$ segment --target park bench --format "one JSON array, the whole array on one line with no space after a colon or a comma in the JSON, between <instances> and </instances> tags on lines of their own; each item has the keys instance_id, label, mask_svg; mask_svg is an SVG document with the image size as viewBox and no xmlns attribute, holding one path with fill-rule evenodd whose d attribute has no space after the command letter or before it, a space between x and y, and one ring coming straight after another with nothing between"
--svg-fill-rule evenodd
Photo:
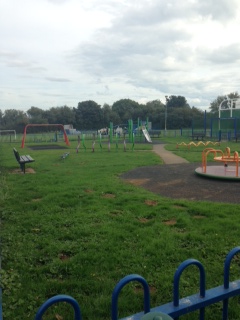
<instances>
[{"instance_id":1,"label":"park bench","mask_svg":"<svg viewBox=\"0 0 240 320\"><path fill-rule=\"evenodd\" d=\"M18 151L14 148L13 147L14 154L18 163L19 163L20 167L24 174L25 174L25 165L26 163L30 163L36 161L33 158L28 155L24 155L20 156Z\"/></svg>"},{"instance_id":2,"label":"park bench","mask_svg":"<svg viewBox=\"0 0 240 320\"><path fill-rule=\"evenodd\" d=\"M161 131L159 130L148 130L150 136L153 137L157 136L159 138L161 134Z\"/></svg>"},{"instance_id":3,"label":"park bench","mask_svg":"<svg viewBox=\"0 0 240 320\"><path fill-rule=\"evenodd\" d=\"M237 144L238 140L239 138L240 140L240 134L238 132L233 138L236 142Z\"/></svg>"},{"instance_id":4,"label":"park bench","mask_svg":"<svg viewBox=\"0 0 240 320\"><path fill-rule=\"evenodd\" d=\"M202 141L203 140L205 136L205 133L201 132L193 132L195 133L191 133L193 134L189 136L194 140L199 140L200 137Z\"/></svg>"}]
</instances>

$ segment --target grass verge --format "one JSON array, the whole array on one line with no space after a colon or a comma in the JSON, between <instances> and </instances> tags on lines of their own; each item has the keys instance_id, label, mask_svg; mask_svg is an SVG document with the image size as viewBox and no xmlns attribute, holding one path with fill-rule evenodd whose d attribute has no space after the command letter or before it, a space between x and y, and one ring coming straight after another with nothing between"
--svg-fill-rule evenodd
<instances>
[{"instance_id":1,"label":"grass verge","mask_svg":"<svg viewBox=\"0 0 240 320\"><path fill-rule=\"evenodd\" d=\"M172 301L172 279L177 266L186 259L195 258L202 262L206 268L208 288L223 284L222 274L224 258L231 249L239 244L239 205L169 199L151 193L139 187L133 186L119 179L120 174L136 167L161 164L161 159L151 151L151 145L136 144L133 152L130 148L124 153L122 148L112 149L109 153L106 147L101 150L98 146L93 153L89 142L86 149L76 153L75 147L70 147L65 151L71 154L64 160L60 160L64 150L32 150L27 147L22 150L17 144L0 144L1 158L1 222L2 260L1 283L3 290L3 305L4 319L33 319L37 309L48 298L59 293L71 295L80 303L83 319L110 319L111 293L117 282L127 274L136 273L142 275L149 283L151 290L151 307ZM142 310L142 292L136 283L124 288L119 301L119 318L123 317ZM181 285L181 296L196 293L198 289L198 274L191 270L184 275ZM30 154L36 161L26 166L32 173L20 174L12 150L13 146L19 149L20 154ZM191 161L200 161L201 156L200 148L188 150L176 149L176 140L170 139L166 147ZM44 319L73 319L71 312L65 304L53 307ZM208 319L216 319L221 308L217 304L208 315ZM232 271L232 277L238 278L239 259L236 258ZM237 306L231 308L232 315L237 314Z\"/></svg>"}]
</instances>

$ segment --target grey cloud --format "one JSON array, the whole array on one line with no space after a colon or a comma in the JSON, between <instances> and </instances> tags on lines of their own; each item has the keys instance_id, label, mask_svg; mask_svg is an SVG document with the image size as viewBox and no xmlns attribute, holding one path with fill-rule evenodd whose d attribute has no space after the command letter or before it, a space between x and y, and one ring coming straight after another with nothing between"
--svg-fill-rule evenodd
<instances>
[{"instance_id":1,"label":"grey cloud","mask_svg":"<svg viewBox=\"0 0 240 320\"><path fill-rule=\"evenodd\" d=\"M40 95L50 97L62 97L66 98L71 97L69 94L65 94L53 93L43 92L39 92Z\"/></svg>"},{"instance_id":2,"label":"grey cloud","mask_svg":"<svg viewBox=\"0 0 240 320\"><path fill-rule=\"evenodd\" d=\"M236 16L237 12L236 8L239 2L236 0L217 0L219 1L213 0L199 0L197 5L196 7L199 11L199 13L205 16L209 16L213 18L211 19L224 21L227 23L228 21Z\"/></svg>"},{"instance_id":3,"label":"grey cloud","mask_svg":"<svg viewBox=\"0 0 240 320\"><path fill-rule=\"evenodd\" d=\"M240 45L239 43L235 43L227 46L220 46L219 48L212 50L203 49L199 49L200 60L201 59L208 62L212 64L220 64L224 65L235 64L240 61Z\"/></svg>"},{"instance_id":4,"label":"grey cloud","mask_svg":"<svg viewBox=\"0 0 240 320\"><path fill-rule=\"evenodd\" d=\"M20 60L15 59L17 60L12 60L8 62L7 61L7 66L10 67L24 68L28 68L31 67L31 63L26 61Z\"/></svg>"},{"instance_id":5,"label":"grey cloud","mask_svg":"<svg viewBox=\"0 0 240 320\"><path fill-rule=\"evenodd\" d=\"M41 72L47 70L43 67L39 66L38 65L36 62L32 62L28 60L22 59L20 54L15 53L11 52L7 52L1 51L0 54L0 58L7 67L14 68L21 68L34 73L35 72Z\"/></svg>"},{"instance_id":6,"label":"grey cloud","mask_svg":"<svg viewBox=\"0 0 240 320\"><path fill-rule=\"evenodd\" d=\"M0 60L5 73L14 79L25 76L36 80L28 82L27 87L35 85L39 88L48 82L46 88L42 91L48 91L49 97L67 97L57 93L54 87L71 82L67 87L78 96L80 87L83 95L96 97L96 92L100 100L106 96L116 101L116 96L123 95L143 98L148 96L171 94L188 94L191 99L204 96L202 100L208 99L212 100L216 98L217 92L221 93L229 88L232 92L240 82L237 72L240 54L240 45L236 44L226 47L222 40L222 47L215 49L217 41L222 35L216 34L216 30L221 30L224 24L230 23L239 11L239 3L235 0L146 0L142 1L116 0L81 0L79 10L87 9L93 13L97 20L98 14L108 13L108 28L98 29L90 38L79 33L75 51L69 52L64 65L58 65L62 56L60 51L54 52L53 43L43 43L47 35L41 28L41 34L36 39L34 23L29 32L33 37L23 49L27 50L21 55L13 52L23 52L15 45L5 45L6 51L0 51ZM51 9L62 11L63 5L68 4L72 11L79 0L47 0L56 6L50 5ZM202 33L208 26L213 26L212 32L205 37ZM58 33L56 24L55 43L62 40L62 34ZM46 60L40 60L45 49ZM38 60L45 64L46 69L41 67ZM235 39L230 35L228 44ZM46 31L49 23L46 19ZM49 18L54 23L54 16ZM32 16L31 22L37 17ZM77 36L73 31L72 37ZM69 64L72 69L68 72ZM65 50L72 50L69 46ZM37 49L34 56L34 52L33 48ZM72 24L66 20L69 26Z\"/></svg>"},{"instance_id":7,"label":"grey cloud","mask_svg":"<svg viewBox=\"0 0 240 320\"><path fill-rule=\"evenodd\" d=\"M56 82L71 82L71 80L64 78L49 77L44 78L49 81Z\"/></svg>"},{"instance_id":8,"label":"grey cloud","mask_svg":"<svg viewBox=\"0 0 240 320\"><path fill-rule=\"evenodd\" d=\"M177 56L176 60L185 60L186 56L178 50L177 45L174 49L174 44L180 40L184 41L189 38L189 34L186 32L178 30L169 30L165 27L157 29L145 30L142 26L137 30L133 30L126 28L117 32L106 30L100 32L96 35L96 39L101 39L101 43L95 40L95 42L83 44L75 53L73 59L81 70L84 69L88 72L92 72L96 75L113 75L131 72L132 68L137 68L141 69L146 68L160 69L158 68L167 69L163 65L163 60L165 56L172 55Z\"/></svg>"},{"instance_id":9,"label":"grey cloud","mask_svg":"<svg viewBox=\"0 0 240 320\"><path fill-rule=\"evenodd\" d=\"M5 58L10 59L15 59L19 56L15 53L3 51L0 51L0 58L3 58L7 59Z\"/></svg>"},{"instance_id":10,"label":"grey cloud","mask_svg":"<svg viewBox=\"0 0 240 320\"><path fill-rule=\"evenodd\" d=\"M204 90L210 95L222 86L219 76L219 71L215 67L216 77L204 73L205 64L210 65L218 65L225 63L237 62L240 53L238 45L226 48L222 47L221 51L201 49L194 50L185 45L190 43L192 39L191 31L186 28L188 21L192 22L200 17L222 19L224 10L230 16L234 16L230 3L223 0L220 0L220 4L213 1L179 1L175 0L170 3L165 1L148 2L150 6L125 9L124 13L114 21L111 28L99 30L91 41L83 44L74 53L73 61L79 70L95 77L110 77L114 83L114 78L120 78L122 83L129 84L136 88L143 88L176 94L184 94L188 92L195 96L201 96ZM218 10L218 14L212 14L217 6L223 6ZM227 6L228 10L223 9ZM185 29L180 26L184 25ZM102 94L102 91L97 93Z\"/></svg>"}]
</instances>

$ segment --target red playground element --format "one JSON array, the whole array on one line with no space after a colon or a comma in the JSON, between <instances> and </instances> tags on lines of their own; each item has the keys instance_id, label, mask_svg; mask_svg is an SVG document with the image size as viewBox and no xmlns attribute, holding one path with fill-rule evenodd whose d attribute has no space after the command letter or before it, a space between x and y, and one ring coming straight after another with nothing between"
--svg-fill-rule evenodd
<instances>
[{"instance_id":1,"label":"red playground element","mask_svg":"<svg viewBox=\"0 0 240 320\"><path fill-rule=\"evenodd\" d=\"M62 130L64 135L64 139L66 144L67 145L69 146L70 144L65 130L63 125L61 124L29 124L25 126L24 131L24 132L22 140L21 148L24 148L25 141L27 129L29 127L38 127L49 126L53 126L60 127Z\"/></svg>"}]
</instances>

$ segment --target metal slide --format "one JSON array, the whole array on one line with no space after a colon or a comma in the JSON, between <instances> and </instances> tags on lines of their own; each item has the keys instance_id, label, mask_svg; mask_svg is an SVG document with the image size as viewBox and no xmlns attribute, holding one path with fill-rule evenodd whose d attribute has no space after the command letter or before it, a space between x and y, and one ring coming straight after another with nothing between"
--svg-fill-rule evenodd
<instances>
[{"instance_id":1,"label":"metal slide","mask_svg":"<svg viewBox=\"0 0 240 320\"><path fill-rule=\"evenodd\" d=\"M142 130L142 131L145 137L148 142L152 143L151 137L150 136L146 128L145 128L143 129Z\"/></svg>"}]
</instances>

